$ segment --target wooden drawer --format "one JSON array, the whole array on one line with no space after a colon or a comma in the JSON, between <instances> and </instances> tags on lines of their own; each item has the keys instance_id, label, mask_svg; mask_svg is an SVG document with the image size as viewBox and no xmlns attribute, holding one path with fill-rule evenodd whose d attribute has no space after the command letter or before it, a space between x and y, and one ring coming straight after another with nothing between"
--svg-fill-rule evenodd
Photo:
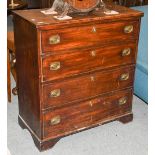
<instances>
[{"instance_id":1,"label":"wooden drawer","mask_svg":"<svg viewBox=\"0 0 155 155\"><path fill-rule=\"evenodd\" d=\"M135 43L128 43L121 45L117 45L102 47L94 48L83 50L71 51L67 53L54 55L45 57L42 60L42 76L43 74L42 81L44 81L55 80L60 78L64 78L73 75L98 69L118 66L120 65L131 64L135 63L136 50L136 46Z\"/></svg>"},{"instance_id":2,"label":"wooden drawer","mask_svg":"<svg viewBox=\"0 0 155 155\"><path fill-rule=\"evenodd\" d=\"M41 36L42 52L53 52L53 53L57 51L69 49L78 49L84 47L100 45L106 44L109 42L116 42L130 40L137 39L138 37L139 24L138 21L124 21L120 22L116 22L103 24L97 24L86 26L73 27L66 29L59 29L55 30L43 31L41 32Z\"/></svg>"},{"instance_id":3,"label":"wooden drawer","mask_svg":"<svg viewBox=\"0 0 155 155\"><path fill-rule=\"evenodd\" d=\"M118 68L114 70L106 71L100 71L93 73L72 78L62 81L54 83L43 85L43 108L53 107L57 107L66 104L70 104L70 102L77 101L93 97L100 94L106 93L110 91L112 91L123 88L130 87L133 85L134 73L134 67L121 67L123 68Z\"/></svg>"},{"instance_id":4,"label":"wooden drawer","mask_svg":"<svg viewBox=\"0 0 155 155\"><path fill-rule=\"evenodd\" d=\"M46 112L43 116L43 123L44 129L43 127L44 133L44 138L50 137L55 138L61 136L67 135L93 126L113 119L131 112L132 104L132 89L127 89L129 90L122 91L118 91L114 93L110 93L93 99L78 104L74 104L73 106L63 108L50 112Z\"/></svg>"}]
</instances>

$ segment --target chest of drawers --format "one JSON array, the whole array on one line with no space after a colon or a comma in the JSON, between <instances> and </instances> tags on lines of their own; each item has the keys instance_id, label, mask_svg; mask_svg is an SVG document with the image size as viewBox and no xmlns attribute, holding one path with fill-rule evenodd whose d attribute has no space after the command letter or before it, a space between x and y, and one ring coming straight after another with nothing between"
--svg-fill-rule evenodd
<instances>
[{"instance_id":1,"label":"chest of drawers","mask_svg":"<svg viewBox=\"0 0 155 155\"><path fill-rule=\"evenodd\" d=\"M40 10L18 11L14 11L14 24L17 68L19 111L19 123L22 128L27 128L30 132L36 145L40 151L45 150L51 147L61 138L68 135L94 127L114 120L118 120L125 123L133 120L132 108L132 103L134 76L140 25L140 19L143 13L122 7L110 5L109 6L120 13L116 15L112 15L96 14L95 11L87 15L83 16L72 14L73 20L58 21L51 15L43 15Z\"/></svg>"}]
</instances>

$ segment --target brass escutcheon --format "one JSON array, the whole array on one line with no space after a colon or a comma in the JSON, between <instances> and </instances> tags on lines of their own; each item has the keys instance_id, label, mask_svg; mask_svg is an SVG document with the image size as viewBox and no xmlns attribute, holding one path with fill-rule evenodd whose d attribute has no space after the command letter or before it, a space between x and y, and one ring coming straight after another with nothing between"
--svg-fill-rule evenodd
<instances>
[{"instance_id":1,"label":"brass escutcheon","mask_svg":"<svg viewBox=\"0 0 155 155\"><path fill-rule=\"evenodd\" d=\"M50 97L59 97L61 93L60 89L56 89L50 92Z\"/></svg>"},{"instance_id":2,"label":"brass escutcheon","mask_svg":"<svg viewBox=\"0 0 155 155\"><path fill-rule=\"evenodd\" d=\"M94 57L96 56L96 51L94 50L92 51L91 52L91 56Z\"/></svg>"},{"instance_id":3,"label":"brass escutcheon","mask_svg":"<svg viewBox=\"0 0 155 155\"><path fill-rule=\"evenodd\" d=\"M89 102L90 107L93 107L93 103L94 102L90 101Z\"/></svg>"},{"instance_id":4,"label":"brass escutcheon","mask_svg":"<svg viewBox=\"0 0 155 155\"><path fill-rule=\"evenodd\" d=\"M127 48L122 51L122 56L126 56L130 55L131 51L131 49L129 48Z\"/></svg>"},{"instance_id":5,"label":"brass escutcheon","mask_svg":"<svg viewBox=\"0 0 155 155\"><path fill-rule=\"evenodd\" d=\"M121 75L120 79L121 81L125 81L129 79L129 73L125 73Z\"/></svg>"},{"instance_id":6,"label":"brass escutcheon","mask_svg":"<svg viewBox=\"0 0 155 155\"><path fill-rule=\"evenodd\" d=\"M56 44L60 43L60 36L58 35L54 35L50 37L49 40L49 44Z\"/></svg>"},{"instance_id":7,"label":"brass escutcheon","mask_svg":"<svg viewBox=\"0 0 155 155\"><path fill-rule=\"evenodd\" d=\"M96 27L94 26L93 25L92 32L94 33L98 32L97 31Z\"/></svg>"},{"instance_id":8,"label":"brass escutcheon","mask_svg":"<svg viewBox=\"0 0 155 155\"><path fill-rule=\"evenodd\" d=\"M61 66L59 61L55 62L52 62L50 65L50 70L59 70Z\"/></svg>"},{"instance_id":9,"label":"brass escutcheon","mask_svg":"<svg viewBox=\"0 0 155 155\"><path fill-rule=\"evenodd\" d=\"M90 78L93 83L95 81L95 77L93 76L90 77Z\"/></svg>"},{"instance_id":10,"label":"brass escutcheon","mask_svg":"<svg viewBox=\"0 0 155 155\"><path fill-rule=\"evenodd\" d=\"M124 32L127 33L131 33L133 30L133 25L129 25L124 27Z\"/></svg>"},{"instance_id":11,"label":"brass escutcheon","mask_svg":"<svg viewBox=\"0 0 155 155\"><path fill-rule=\"evenodd\" d=\"M123 105L127 103L127 97L123 97L119 99L119 105Z\"/></svg>"},{"instance_id":12,"label":"brass escutcheon","mask_svg":"<svg viewBox=\"0 0 155 155\"><path fill-rule=\"evenodd\" d=\"M50 120L51 125L55 125L60 123L61 121L61 119L59 115L57 116L56 116Z\"/></svg>"}]
</instances>

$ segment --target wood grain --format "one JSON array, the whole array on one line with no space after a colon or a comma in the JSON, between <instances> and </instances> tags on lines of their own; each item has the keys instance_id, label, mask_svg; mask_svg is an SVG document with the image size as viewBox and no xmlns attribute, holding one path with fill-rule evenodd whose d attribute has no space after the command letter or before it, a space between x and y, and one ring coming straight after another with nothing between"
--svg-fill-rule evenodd
<instances>
[{"instance_id":1,"label":"wood grain","mask_svg":"<svg viewBox=\"0 0 155 155\"><path fill-rule=\"evenodd\" d=\"M86 128L92 125L109 119L109 117L116 117L122 114L123 114L131 112L132 102L132 88L128 90L122 91L108 94L94 99L83 102L79 104L75 104L71 107L67 107L50 112L45 113L43 117L44 121L43 120L44 126L44 137L46 138L48 137L53 138L71 133L77 130L79 130L83 128ZM59 115L61 119L60 123L56 125L52 125L50 122L51 119ZM127 99L127 103L123 105L119 105L119 104L118 100L122 97L126 97ZM90 102L92 102L92 105L90 105Z\"/></svg>"},{"instance_id":2,"label":"wood grain","mask_svg":"<svg viewBox=\"0 0 155 155\"><path fill-rule=\"evenodd\" d=\"M86 49L78 50L67 50L62 52L58 54L44 56L42 59L42 81L47 81L59 79L71 76L76 75L82 72L88 72L96 70L109 68L119 66L121 65L134 64L136 60L136 44L133 42L126 42L124 45L123 43L118 45L112 44L112 46L95 47ZM50 70L50 65L56 62L60 62L60 68L57 70ZM122 57L122 53L125 48L130 48L131 50L130 54Z\"/></svg>"},{"instance_id":3,"label":"wood grain","mask_svg":"<svg viewBox=\"0 0 155 155\"><path fill-rule=\"evenodd\" d=\"M135 40L139 38L137 38L138 30L138 26L139 26L138 22L134 21L128 21L124 22L117 22L105 24L92 24L88 26L76 27L67 29L63 29L48 31L44 31L41 33L42 39L42 52L55 52L57 51L70 49L74 49L76 48L80 50L80 48L85 47L93 47L97 45L105 45L108 43L118 41ZM59 35L60 37L60 43L53 45L49 44L49 38L56 35ZM133 28L133 32L127 34L123 32L126 25L127 26L129 25L133 25L134 29ZM96 30L96 32L92 32L93 30L94 27Z\"/></svg>"},{"instance_id":4,"label":"wood grain","mask_svg":"<svg viewBox=\"0 0 155 155\"><path fill-rule=\"evenodd\" d=\"M43 85L42 92L43 90L43 108L54 107L59 107L65 104L66 105L70 104L70 102L81 101L79 100L85 99L96 96L97 95L116 90L129 87L132 87L134 78L134 67L123 67L125 68L120 68L116 70L105 71L101 71L93 73L87 74L89 75L84 75L72 78L73 79L66 79L63 81L52 83L50 85L50 83ZM50 97L50 95L51 91L56 90L60 89L61 94L57 97ZM120 80L122 74L126 74L125 73L129 74L129 79L124 81Z\"/></svg>"},{"instance_id":5,"label":"wood grain","mask_svg":"<svg viewBox=\"0 0 155 155\"><path fill-rule=\"evenodd\" d=\"M88 12L92 10L99 4L100 0L86 0L88 1L82 0L65 0L67 3L68 1L68 3L71 7L77 11L84 12Z\"/></svg>"},{"instance_id":6,"label":"wood grain","mask_svg":"<svg viewBox=\"0 0 155 155\"><path fill-rule=\"evenodd\" d=\"M13 20L14 22L15 43L16 51L16 64L17 74L18 96L19 110L19 114L23 119L29 126L38 136L39 137L41 137L40 118L40 107L38 106L40 102L39 91L39 74L38 70L37 42L37 38L36 36L37 30L30 26L32 25L18 16L15 16Z\"/></svg>"},{"instance_id":7,"label":"wood grain","mask_svg":"<svg viewBox=\"0 0 155 155\"><path fill-rule=\"evenodd\" d=\"M128 21L139 21L139 17L143 16L144 13L139 11L116 5L113 5L108 3L107 6L107 8L115 10L115 11L119 12L119 14L112 16L106 15L102 12L97 13L96 11L91 12L88 14L82 16L78 14L69 14L74 18L71 20L63 20L65 21L55 20L57 19L53 18L53 15L46 15L40 12L43 9L33 9L28 11L24 10L13 11L13 13L17 16L19 16L24 19L28 21L35 27L37 27L37 29L42 31L49 30L55 30L67 28L83 26L95 24L100 24L118 22L118 23L123 21L128 23Z\"/></svg>"}]
</instances>

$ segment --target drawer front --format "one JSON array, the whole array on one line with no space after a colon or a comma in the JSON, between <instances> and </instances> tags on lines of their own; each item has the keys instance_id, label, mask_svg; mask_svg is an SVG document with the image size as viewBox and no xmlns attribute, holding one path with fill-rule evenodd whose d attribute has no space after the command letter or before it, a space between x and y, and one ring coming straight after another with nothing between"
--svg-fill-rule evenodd
<instances>
[{"instance_id":1,"label":"drawer front","mask_svg":"<svg viewBox=\"0 0 155 155\"><path fill-rule=\"evenodd\" d=\"M91 100L86 101L81 103L75 104L72 106L67 107L43 114L43 127L44 138L51 137L53 138L73 133L81 130L110 120L115 119L120 116L128 113L131 112L132 104L132 89L130 89L123 91L119 91L117 92L104 95Z\"/></svg>"},{"instance_id":2,"label":"drawer front","mask_svg":"<svg viewBox=\"0 0 155 155\"><path fill-rule=\"evenodd\" d=\"M71 78L66 80L50 84L43 85L43 108L53 107L57 107L66 104L70 104L70 102L83 100L103 93L108 93L106 92L112 91L123 88L130 87L133 85L134 73L134 67L123 67L118 69L107 71L101 71L93 73L87 75L83 75L78 77Z\"/></svg>"},{"instance_id":3,"label":"drawer front","mask_svg":"<svg viewBox=\"0 0 155 155\"><path fill-rule=\"evenodd\" d=\"M56 80L57 79L66 77L84 72L86 72L98 69L118 66L120 65L131 64L135 63L136 47L136 45L132 43L127 43L124 45L116 45L104 47L96 48L89 49L80 51L81 50L73 51L59 55L60 54L44 57L42 60L42 72L43 78L42 76L42 81Z\"/></svg>"},{"instance_id":4,"label":"drawer front","mask_svg":"<svg viewBox=\"0 0 155 155\"><path fill-rule=\"evenodd\" d=\"M123 22L118 22L103 24L92 25L88 26L84 26L65 29L51 30L47 31L43 31L41 32L41 36L42 52L53 52L62 50L79 48L91 46L101 45L106 44L109 42L114 42L130 40L137 39L138 35L139 25L138 21L127 21Z\"/></svg>"}]
</instances>

